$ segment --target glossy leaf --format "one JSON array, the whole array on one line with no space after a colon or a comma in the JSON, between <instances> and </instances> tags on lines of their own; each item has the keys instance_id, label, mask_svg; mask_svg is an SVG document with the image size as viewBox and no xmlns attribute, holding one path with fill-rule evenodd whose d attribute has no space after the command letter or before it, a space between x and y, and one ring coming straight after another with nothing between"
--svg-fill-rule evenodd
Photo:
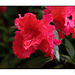
<instances>
[{"instance_id":1,"label":"glossy leaf","mask_svg":"<svg viewBox=\"0 0 75 75\"><path fill-rule=\"evenodd\" d=\"M65 45L68 53L71 58L74 58L75 53L74 55L75 50L73 46L70 41L66 38L65 39Z\"/></svg>"},{"instance_id":2,"label":"glossy leaf","mask_svg":"<svg viewBox=\"0 0 75 75\"><path fill-rule=\"evenodd\" d=\"M57 60L59 61L60 59L59 51L59 47L55 45L54 48L54 54Z\"/></svg>"},{"instance_id":3,"label":"glossy leaf","mask_svg":"<svg viewBox=\"0 0 75 75\"><path fill-rule=\"evenodd\" d=\"M60 55L63 56L65 59L65 63L68 62L69 62L75 65L75 60L72 60L69 56L65 55Z\"/></svg>"},{"instance_id":4,"label":"glossy leaf","mask_svg":"<svg viewBox=\"0 0 75 75\"><path fill-rule=\"evenodd\" d=\"M32 59L25 64L26 66L23 68L27 67L25 68L41 68L45 63L46 62L51 59L49 58L51 57L42 57L38 56L40 57L36 57Z\"/></svg>"},{"instance_id":5,"label":"glossy leaf","mask_svg":"<svg viewBox=\"0 0 75 75\"><path fill-rule=\"evenodd\" d=\"M59 40L59 38L57 30L52 31L54 32L55 38L55 39Z\"/></svg>"},{"instance_id":6,"label":"glossy leaf","mask_svg":"<svg viewBox=\"0 0 75 75\"><path fill-rule=\"evenodd\" d=\"M57 60L59 61L60 59L59 51L59 47L55 45L54 48L54 54ZM58 33L55 29L54 31L55 39L59 40Z\"/></svg>"}]
</instances>

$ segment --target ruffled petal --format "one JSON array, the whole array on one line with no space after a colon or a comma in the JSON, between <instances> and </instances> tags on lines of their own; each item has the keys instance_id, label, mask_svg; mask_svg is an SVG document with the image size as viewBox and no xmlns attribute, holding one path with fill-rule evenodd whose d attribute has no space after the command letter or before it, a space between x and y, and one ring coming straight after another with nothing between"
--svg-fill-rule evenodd
<instances>
[{"instance_id":1,"label":"ruffled petal","mask_svg":"<svg viewBox=\"0 0 75 75\"><path fill-rule=\"evenodd\" d=\"M13 51L15 55L19 58L29 58L32 52L33 53L34 53L37 47L38 46L33 46L29 47L29 49L28 50L24 49L22 44L23 42L23 36L21 32L20 31L16 31L16 34L14 39L16 40L13 41L13 45L12 48L13 46Z\"/></svg>"},{"instance_id":2,"label":"ruffled petal","mask_svg":"<svg viewBox=\"0 0 75 75\"><path fill-rule=\"evenodd\" d=\"M61 44L61 40L54 39L54 44L57 46Z\"/></svg>"}]
</instances>

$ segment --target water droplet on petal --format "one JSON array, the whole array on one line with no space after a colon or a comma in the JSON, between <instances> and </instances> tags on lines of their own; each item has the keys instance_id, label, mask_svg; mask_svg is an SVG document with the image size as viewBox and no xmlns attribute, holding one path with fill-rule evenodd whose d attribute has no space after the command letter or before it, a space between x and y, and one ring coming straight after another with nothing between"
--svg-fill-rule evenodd
<instances>
[{"instance_id":1,"label":"water droplet on petal","mask_svg":"<svg viewBox=\"0 0 75 75\"><path fill-rule=\"evenodd\" d=\"M32 40L33 39L28 40L30 39L24 41L25 46L31 45L30 44Z\"/></svg>"},{"instance_id":2,"label":"water droplet on petal","mask_svg":"<svg viewBox=\"0 0 75 75\"><path fill-rule=\"evenodd\" d=\"M70 13L69 11L68 13Z\"/></svg>"}]
</instances>

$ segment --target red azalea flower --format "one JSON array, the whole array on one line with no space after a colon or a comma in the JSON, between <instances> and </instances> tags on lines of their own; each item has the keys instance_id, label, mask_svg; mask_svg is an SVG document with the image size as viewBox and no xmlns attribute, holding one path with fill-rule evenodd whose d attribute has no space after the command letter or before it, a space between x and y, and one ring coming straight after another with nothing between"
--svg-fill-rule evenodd
<instances>
[{"instance_id":1,"label":"red azalea flower","mask_svg":"<svg viewBox=\"0 0 75 75\"><path fill-rule=\"evenodd\" d=\"M75 25L74 24L75 18L74 17L75 7L71 6L47 6L46 9L42 10L45 12L44 15L49 14L51 14L54 22L55 22L55 26L57 29L59 36L59 38L63 38L66 36L62 33L63 32L67 35L70 35L70 33L73 33L71 29L72 29L73 26L73 29ZM69 19L68 16L69 18L72 14L72 20ZM59 30L63 31L61 32ZM49 12L48 13L48 11L49 11Z\"/></svg>"},{"instance_id":2,"label":"red azalea flower","mask_svg":"<svg viewBox=\"0 0 75 75\"><path fill-rule=\"evenodd\" d=\"M6 10L6 6L0 6L0 13L4 13Z\"/></svg>"},{"instance_id":3,"label":"red azalea flower","mask_svg":"<svg viewBox=\"0 0 75 75\"><path fill-rule=\"evenodd\" d=\"M19 14L19 18L16 18L15 20L15 24L20 31L17 31L14 39L15 39L13 43L13 48L14 54L20 58L29 58L31 53L34 53L35 51L35 50L39 49L43 52L44 52L46 56L51 56L53 60L54 54L54 50L53 52L54 44L54 40L53 42L54 38L54 35L53 30L54 32L55 28L53 25L49 25L49 24L52 20L51 16L49 15L45 15L42 20L38 20L36 19L36 15L35 15L31 13L26 13L24 17L20 17L22 16ZM50 20L47 20L48 19Z\"/></svg>"}]
</instances>

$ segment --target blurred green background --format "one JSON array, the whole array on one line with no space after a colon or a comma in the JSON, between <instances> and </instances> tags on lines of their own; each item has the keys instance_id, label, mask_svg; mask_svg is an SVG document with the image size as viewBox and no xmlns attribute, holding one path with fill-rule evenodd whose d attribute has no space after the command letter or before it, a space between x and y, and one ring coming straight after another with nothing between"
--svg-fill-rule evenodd
<instances>
[{"instance_id":1,"label":"blurred green background","mask_svg":"<svg viewBox=\"0 0 75 75\"><path fill-rule=\"evenodd\" d=\"M4 13L0 13L0 68L24 68L28 69L29 68L45 68L56 69L65 68L63 69L68 68L75 68L75 39L73 39L72 40L71 35L62 40L62 44L58 47L57 47L54 49L55 53L55 57L52 61L50 57L45 57L43 53L39 50L36 50L36 52L32 54L31 54L30 58L23 59L19 59L18 57L13 54L12 43L14 40L15 32L17 29L15 25L14 26L14 22L15 18L18 18L18 14L21 14L23 17L25 13L30 12L36 14L37 19L42 19L43 15L43 14L42 10L46 8L43 6L8 6L7 5L6 10Z\"/></svg>"}]
</instances>

